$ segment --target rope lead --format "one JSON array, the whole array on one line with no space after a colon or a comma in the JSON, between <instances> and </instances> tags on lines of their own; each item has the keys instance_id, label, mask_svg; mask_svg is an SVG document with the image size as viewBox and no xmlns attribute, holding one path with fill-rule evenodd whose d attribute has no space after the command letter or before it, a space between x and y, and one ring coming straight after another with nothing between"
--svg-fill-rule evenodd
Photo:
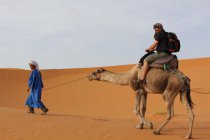
<instances>
[{"instance_id":1,"label":"rope lead","mask_svg":"<svg viewBox=\"0 0 210 140\"><path fill-rule=\"evenodd\" d=\"M177 77L184 79L186 78L184 77L175 71L171 69L168 65L165 65L165 67L173 73L177 75ZM191 89L193 88L188 88L186 85L185 87L196 93L203 94L210 94L210 92L201 92Z\"/></svg>"},{"instance_id":2,"label":"rope lead","mask_svg":"<svg viewBox=\"0 0 210 140\"><path fill-rule=\"evenodd\" d=\"M65 82L61 84L47 88L42 89L44 90L44 91L58 87L68 84L76 82L84 79L88 77L86 75L85 77L73 80Z\"/></svg>"}]
</instances>

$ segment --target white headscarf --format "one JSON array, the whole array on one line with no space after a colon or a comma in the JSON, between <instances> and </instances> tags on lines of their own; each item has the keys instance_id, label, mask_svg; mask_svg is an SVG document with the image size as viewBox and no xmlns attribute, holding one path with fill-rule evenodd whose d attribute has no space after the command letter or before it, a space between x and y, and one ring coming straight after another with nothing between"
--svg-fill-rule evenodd
<instances>
[{"instance_id":1,"label":"white headscarf","mask_svg":"<svg viewBox=\"0 0 210 140\"><path fill-rule=\"evenodd\" d=\"M32 60L28 63L37 67L35 68L39 70L39 66L37 62L36 61L32 61Z\"/></svg>"}]
</instances>

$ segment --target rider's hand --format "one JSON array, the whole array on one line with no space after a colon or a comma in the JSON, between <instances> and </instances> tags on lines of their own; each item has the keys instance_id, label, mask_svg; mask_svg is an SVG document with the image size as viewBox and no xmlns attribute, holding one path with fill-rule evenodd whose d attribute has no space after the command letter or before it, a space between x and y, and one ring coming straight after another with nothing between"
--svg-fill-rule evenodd
<instances>
[{"instance_id":1,"label":"rider's hand","mask_svg":"<svg viewBox=\"0 0 210 140\"><path fill-rule=\"evenodd\" d=\"M147 52L150 52L150 50L148 49L144 50Z\"/></svg>"}]
</instances>

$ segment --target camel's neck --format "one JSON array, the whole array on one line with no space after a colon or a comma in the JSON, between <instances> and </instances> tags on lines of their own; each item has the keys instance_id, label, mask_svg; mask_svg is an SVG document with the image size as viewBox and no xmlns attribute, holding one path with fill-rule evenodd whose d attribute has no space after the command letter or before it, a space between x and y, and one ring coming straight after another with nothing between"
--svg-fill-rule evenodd
<instances>
[{"instance_id":1,"label":"camel's neck","mask_svg":"<svg viewBox=\"0 0 210 140\"><path fill-rule=\"evenodd\" d=\"M106 71L101 74L101 78L100 79L101 81L110 82L114 84L125 85L129 85L130 83L131 78L135 69L133 67L133 69L127 72L121 73L116 73L108 71Z\"/></svg>"},{"instance_id":2,"label":"camel's neck","mask_svg":"<svg viewBox=\"0 0 210 140\"><path fill-rule=\"evenodd\" d=\"M111 71L107 71L101 74L101 79L100 79L101 81L110 82L114 84L125 85L129 85L130 78L130 74L128 73L119 73L121 74L110 72Z\"/></svg>"}]
</instances>

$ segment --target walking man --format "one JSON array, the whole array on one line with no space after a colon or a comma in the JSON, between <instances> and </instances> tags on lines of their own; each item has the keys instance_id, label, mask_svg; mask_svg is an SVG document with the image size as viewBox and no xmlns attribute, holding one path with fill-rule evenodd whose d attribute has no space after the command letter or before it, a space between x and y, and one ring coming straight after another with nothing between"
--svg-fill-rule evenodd
<instances>
[{"instance_id":1,"label":"walking man","mask_svg":"<svg viewBox=\"0 0 210 140\"><path fill-rule=\"evenodd\" d=\"M34 113L34 108L40 108L42 111L42 115L45 115L48 111L48 110L42 102L41 100L43 84L42 79L41 72L39 70L39 66L37 62L35 61L30 61L29 64L31 71L30 77L28 81L28 87L27 92L31 91L30 92L30 94L26 102L27 107L28 105L29 111L28 113Z\"/></svg>"}]
</instances>

